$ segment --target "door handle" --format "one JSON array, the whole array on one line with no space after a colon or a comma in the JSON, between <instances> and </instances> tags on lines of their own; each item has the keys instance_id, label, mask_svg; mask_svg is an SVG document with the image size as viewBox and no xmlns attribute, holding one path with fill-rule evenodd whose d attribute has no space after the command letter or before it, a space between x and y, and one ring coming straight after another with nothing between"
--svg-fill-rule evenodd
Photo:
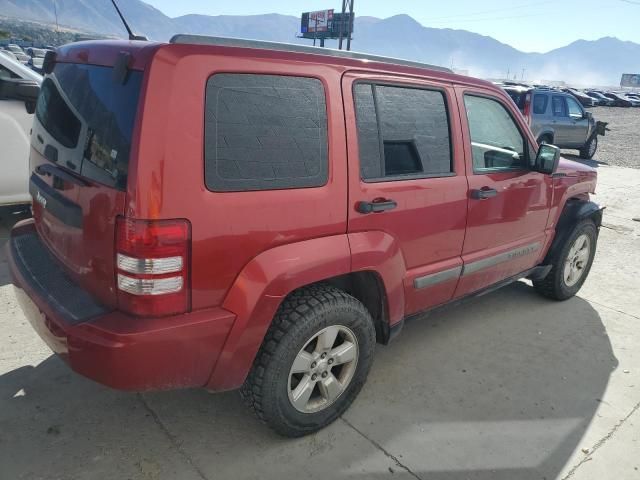
<instances>
[{"instance_id":1,"label":"door handle","mask_svg":"<svg viewBox=\"0 0 640 480\"><path fill-rule=\"evenodd\" d=\"M381 200L371 202L361 201L356 204L356 209L359 213L366 214L374 212L381 212L393 209L397 207L397 202L390 200L383 199Z\"/></svg>"},{"instance_id":2,"label":"door handle","mask_svg":"<svg viewBox=\"0 0 640 480\"><path fill-rule=\"evenodd\" d=\"M495 189L487 187L483 187L480 189L475 189L471 190L471 198L481 200L487 199L496 196L498 192Z\"/></svg>"}]
</instances>

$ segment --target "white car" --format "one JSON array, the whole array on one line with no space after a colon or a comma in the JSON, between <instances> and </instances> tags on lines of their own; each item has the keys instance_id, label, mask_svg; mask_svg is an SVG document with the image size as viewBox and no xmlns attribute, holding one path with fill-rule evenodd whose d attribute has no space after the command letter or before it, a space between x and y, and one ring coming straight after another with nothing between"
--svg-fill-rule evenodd
<instances>
[{"instance_id":1,"label":"white car","mask_svg":"<svg viewBox=\"0 0 640 480\"><path fill-rule=\"evenodd\" d=\"M7 55L0 54L0 201L0 205L29 203L31 199L28 191L29 165L30 131L34 115L27 112L25 100L20 97L21 92L28 90L32 92L42 84L42 76Z\"/></svg>"}]
</instances>

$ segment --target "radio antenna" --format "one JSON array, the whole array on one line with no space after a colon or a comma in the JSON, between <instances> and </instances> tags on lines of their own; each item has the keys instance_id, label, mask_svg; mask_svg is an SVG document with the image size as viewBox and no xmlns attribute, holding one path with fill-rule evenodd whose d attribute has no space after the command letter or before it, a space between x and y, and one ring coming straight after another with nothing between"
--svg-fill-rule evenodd
<instances>
[{"instance_id":1,"label":"radio antenna","mask_svg":"<svg viewBox=\"0 0 640 480\"><path fill-rule=\"evenodd\" d=\"M147 37L134 34L128 24L121 12L115 0L111 0L124 26L128 33L128 36L129 40L135 40L148 41Z\"/></svg>"}]
</instances>

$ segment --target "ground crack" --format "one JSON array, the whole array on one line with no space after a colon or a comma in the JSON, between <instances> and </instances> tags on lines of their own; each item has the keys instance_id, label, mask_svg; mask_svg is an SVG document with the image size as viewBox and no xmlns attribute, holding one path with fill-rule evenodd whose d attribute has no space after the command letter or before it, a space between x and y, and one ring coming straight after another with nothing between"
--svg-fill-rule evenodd
<instances>
[{"instance_id":1,"label":"ground crack","mask_svg":"<svg viewBox=\"0 0 640 480\"><path fill-rule=\"evenodd\" d=\"M594 453L604 445L608 440L612 438L617 431L634 413L640 409L640 402L633 407L633 409L621 420L603 437L599 440L589 449L589 453L564 476L561 480L566 480L573 476L579 467L592 459Z\"/></svg>"},{"instance_id":2,"label":"ground crack","mask_svg":"<svg viewBox=\"0 0 640 480\"><path fill-rule=\"evenodd\" d=\"M209 480L202 470L198 467L189 454L185 451L175 435L170 432L156 413L147 402L145 398L141 394L137 394L140 401L148 413L150 414L154 421L169 440L171 444L176 450L194 470L202 480Z\"/></svg>"},{"instance_id":3,"label":"ground crack","mask_svg":"<svg viewBox=\"0 0 640 480\"><path fill-rule=\"evenodd\" d=\"M394 462L396 466L404 470L412 476L419 480L423 480L408 467L402 463L401 463L399 459L388 451L378 443L370 438L348 421L344 417L340 417L343 422L345 423L356 432L366 440L372 444L386 456Z\"/></svg>"},{"instance_id":4,"label":"ground crack","mask_svg":"<svg viewBox=\"0 0 640 480\"><path fill-rule=\"evenodd\" d=\"M635 315L612 307L591 299L586 296L582 297L590 303L593 303L608 309L627 316L640 320L640 317Z\"/></svg>"}]
</instances>

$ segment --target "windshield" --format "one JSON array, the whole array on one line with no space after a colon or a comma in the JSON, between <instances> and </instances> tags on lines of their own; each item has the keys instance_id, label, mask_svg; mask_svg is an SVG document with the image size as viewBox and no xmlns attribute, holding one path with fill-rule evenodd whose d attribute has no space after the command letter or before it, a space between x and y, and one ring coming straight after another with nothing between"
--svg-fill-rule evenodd
<instances>
[{"instance_id":1,"label":"windshield","mask_svg":"<svg viewBox=\"0 0 640 480\"><path fill-rule=\"evenodd\" d=\"M55 161L64 166L98 182L121 189L126 187L130 148L142 77L142 72L130 71L124 83L115 81L111 67L59 63L43 83L36 109L36 116L43 128L52 137L53 143L45 148L55 148Z\"/></svg>"}]
</instances>

